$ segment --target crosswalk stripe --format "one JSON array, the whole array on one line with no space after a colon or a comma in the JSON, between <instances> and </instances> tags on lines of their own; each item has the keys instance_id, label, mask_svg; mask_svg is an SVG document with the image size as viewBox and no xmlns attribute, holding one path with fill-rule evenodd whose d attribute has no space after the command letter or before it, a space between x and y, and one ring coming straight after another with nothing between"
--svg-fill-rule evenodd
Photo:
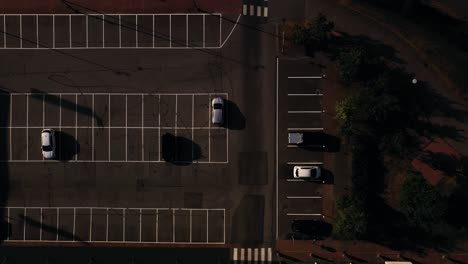
<instances>
[{"instance_id":1,"label":"crosswalk stripe","mask_svg":"<svg viewBox=\"0 0 468 264\"><path fill-rule=\"evenodd\" d=\"M254 263L257 263L258 261L258 248L255 248L254 251Z\"/></svg>"},{"instance_id":2,"label":"crosswalk stripe","mask_svg":"<svg viewBox=\"0 0 468 264\"><path fill-rule=\"evenodd\" d=\"M247 257L248 263L250 263L252 259L252 250L253 249L249 248L247 250Z\"/></svg>"},{"instance_id":3,"label":"crosswalk stripe","mask_svg":"<svg viewBox=\"0 0 468 264\"><path fill-rule=\"evenodd\" d=\"M261 248L260 253L261 251L260 258L261 262L263 263L265 260L265 249L263 248Z\"/></svg>"},{"instance_id":4,"label":"crosswalk stripe","mask_svg":"<svg viewBox=\"0 0 468 264\"><path fill-rule=\"evenodd\" d=\"M231 264L270 264L272 261L273 255L272 248L233 248L232 251Z\"/></svg>"},{"instance_id":5,"label":"crosswalk stripe","mask_svg":"<svg viewBox=\"0 0 468 264\"><path fill-rule=\"evenodd\" d=\"M247 5L245 4L243 4L243 14L244 16L247 15Z\"/></svg>"},{"instance_id":6,"label":"crosswalk stripe","mask_svg":"<svg viewBox=\"0 0 468 264\"><path fill-rule=\"evenodd\" d=\"M264 17L268 17L268 7L264 7Z\"/></svg>"},{"instance_id":7,"label":"crosswalk stripe","mask_svg":"<svg viewBox=\"0 0 468 264\"><path fill-rule=\"evenodd\" d=\"M259 16L259 18L262 14L261 15L262 7L261 6L257 6L257 16Z\"/></svg>"},{"instance_id":8,"label":"crosswalk stripe","mask_svg":"<svg viewBox=\"0 0 468 264\"><path fill-rule=\"evenodd\" d=\"M238 259L237 255L238 251L237 247L236 249L235 247L233 251L233 255L232 259L235 261L239 260Z\"/></svg>"},{"instance_id":9,"label":"crosswalk stripe","mask_svg":"<svg viewBox=\"0 0 468 264\"><path fill-rule=\"evenodd\" d=\"M271 262L272 260L272 249L270 248L268 248L268 262Z\"/></svg>"},{"instance_id":10,"label":"crosswalk stripe","mask_svg":"<svg viewBox=\"0 0 468 264\"><path fill-rule=\"evenodd\" d=\"M254 5L250 5L250 16L253 16L254 14L254 10L255 6Z\"/></svg>"},{"instance_id":11,"label":"crosswalk stripe","mask_svg":"<svg viewBox=\"0 0 468 264\"><path fill-rule=\"evenodd\" d=\"M244 261L244 255L245 251L244 253L245 249L243 248L241 248L240 254L241 252L240 259L242 261Z\"/></svg>"}]
</instances>

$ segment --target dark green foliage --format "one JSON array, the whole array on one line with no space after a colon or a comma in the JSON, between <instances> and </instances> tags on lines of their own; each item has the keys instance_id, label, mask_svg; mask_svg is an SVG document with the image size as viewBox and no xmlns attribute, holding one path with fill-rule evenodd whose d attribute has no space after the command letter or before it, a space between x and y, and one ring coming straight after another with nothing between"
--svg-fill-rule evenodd
<instances>
[{"instance_id":1,"label":"dark green foliage","mask_svg":"<svg viewBox=\"0 0 468 264\"><path fill-rule=\"evenodd\" d=\"M352 48L347 48L340 52L338 58L338 62L340 78L341 82L346 85L350 85L354 81L358 80L362 72L365 67L369 62L368 55L364 49L360 47L350 47Z\"/></svg>"},{"instance_id":2,"label":"dark green foliage","mask_svg":"<svg viewBox=\"0 0 468 264\"><path fill-rule=\"evenodd\" d=\"M429 232L433 225L439 222L444 214L446 208L446 204L441 196L434 187L430 186L425 179L420 176L407 179L403 185L400 197L400 210L406 217L411 225L421 228Z\"/></svg>"},{"instance_id":3,"label":"dark green foliage","mask_svg":"<svg viewBox=\"0 0 468 264\"><path fill-rule=\"evenodd\" d=\"M330 34L334 28L334 23L327 20L327 19L323 14L319 14L316 18L306 21L303 25L295 25L292 32L291 38L294 44L303 45L308 49L314 50L318 50L325 49L328 44Z\"/></svg>"},{"instance_id":4,"label":"dark green foliage","mask_svg":"<svg viewBox=\"0 0 468 264\"><path fill-rule=\"evenodd\" d=\"M347 239L345 240L359 239L365 237L366 233L367 233L368 217L364 207L363 200L355 196L348 197L346 196L341 198L337 202L337 216L334 223L333 230L333 236L338 239Z\"/></svg>"}]
</instances>

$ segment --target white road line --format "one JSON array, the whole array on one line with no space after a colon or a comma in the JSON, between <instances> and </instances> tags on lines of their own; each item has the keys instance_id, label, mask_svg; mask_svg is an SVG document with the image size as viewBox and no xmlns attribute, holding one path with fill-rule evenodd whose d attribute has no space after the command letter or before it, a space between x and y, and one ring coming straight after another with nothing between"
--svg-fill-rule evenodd
<instances>
[{"instance_id":1,"label":"white road line","mask_svg":"<svg viewBox=\"0 0 468 264\"><path fill-rule=\"evenodd\" d=\"M138 15L135 15L135 22L136 20L135 27L135 35L136 47L139 47L138 40Z\"/></svg>"},{"instance_id":2,"label":"white road line","mask_svg":"<svg viewBox=\"0 0 468 264\"><path fill-rule=\"evenodd\" d=\"M75 156L75 160L77 160L79 154L77 150L78 150L78 131L77 127L78 109L78 94L75 94L75 140L75 148L76 152Z\"/></svg>"},{"instance_id":3,"label":"white road line","mask_svg":"<svg viewBox=\"0 0 468 264\"><path fill-rule=\"evenodd\" d=\"M207 47L206 46L205 41L205 24L206 14L203 14L202 18L203 16L203 48Z\"/></svg>"},{"instance_id":4,"label":"white road line","mask_svg":"<svg viewBox=\"0 0 468 264\"><path fill-rule=\"evenodd\" d=\"M105 45L105 20L104 15L101 15L102 25L102 46L104 49Z\"/></svg>"},{"instance_id":5,"label":"white road line","mask_svg":"<svg viewBox=\"0 0 468 264\"><path fill-rule=\"evenodd\" d=\"M140 207L139 222L139 240L141 243L142 239L142 210Z\"/></svg>"},{"instance_id":6,"label":"white road line","mask_svg":"<svg viewBox=\"0 0 468 264\"><path fill-rule=\"evenodd\" d=\"M175 209L172 209L172 230L173 242L175 242Z\"/></svg>"},{"instance_id":7,"label":"white road line","mask_svg":"<svg viewBox=\"0 0 468 264\"><path fill-rule=\"evenodd\" d=\"M118 24L119 28L119 48L123 47L122 46L122 42L121 29L121 15L118 15L119 19L119 26Z\"/></svg>"},{"instance_id":8,"label":"white road line","mask_svg":"<svg viewBox=\"0 0 468 264\"><path fill-rule=\"evenodd\" d=\"M209 126L208 135L208 148L209 146L208 160L211 161L211 95L209 95L209 100L208 117Z\"/></svg>"},{"instance_id":9,"label":"white road line","mask_svg":"<svg viewBox=\"0 0 468 264\"><path fill-rule=\"evenodd\" d=\"M233 261L237 262L238 258L238 254L237 256L238 252L238 248L234 248L233 250L232 259Z\"/></svg>"},{"instance_id":10,"label":"white road line","mask_svg":"<svg viewBox=\"0 0 468 264\"><path fill-rule=\"evenodd\" d=\"M287 213L288 216L323 216L322 214L318 213L319 214L307 213Z\"/></svg>"},{"instance_id":11,"label":"white road line","mask_svg":"<svg viewBox=\"0 0 468 264\"><path fill-rule=\"evenodd\" d=\"M324 197L320 196L286 196L287 199L321 199Z\"/></svg>"},{"instance_id":12,"label":"white road line","mask_svg":"<svg viewBox=\"0 0 468 264\"><path fill-rule=\"evenodd\" d=\"M75 241L76 231L76 208L73 208L73 216L74 214L73 221L73 241Z\"/></svg>"},{"instance_id":13,"label":"white road line","mask_svg":"<svg viewBox=\"0 0 468 264\"><path fill-rule=\"evenodd\" d=\"M172 15L169 15L169 23L170 21L169 26L169 41L170 43L169 42L170 46L169 46L171 49L172 45Z\"/></svg>"},{"instance_id":14,"label":"white road line","mask_svg":"<svg viewBox=\"0 0 468 264\"><path fill-rule=\"evenodd\" d=\"M161 130L160 126L161 122L160 105L161 101L161 95L158 95L158 161L161 161Z\"/></svg>"},{"instance_id":15,"label":"white road line","mask_svg":"<svg viewBox=\"0 0 468 264\"><path fill-rule=\"evenodd\" d=\"M321 165L324 163L322 162L287 162L287 164L308 164L317 165Z\"/></svg>"},{"instance_id":16,"label":"white road line","mask_svg":"<svg viewBox=\"0 0 468 264\"><path fill-rule=\"evenodd\" d=\"M298 93L300 94L286 94L289 96L323 96L323 95L322 93L318 93L308 94Z\"/></svg>"},{"instance_id":17,"label":"white road line","mask_svg":"<svg viewBox=\"0 0 468 264\"><path fill-rule=\"evenodd\" d=\"M110 130L111 124L111 96L109 93L108 98L108 122L109 126L108 131L108 160L110 160L111 154L111 148L110 144L111 132L110 134L111 128Z\"/></svg>"},{"instance_id":18,"label":"white road line","mask_svg":"<svg viewBox=\"0 0 468 264\"><path fill-rule=\"evenodd\" d=\"M142 137L141 144L142 142L141 151L141 158L144 162L145 158L144 151L144 96L142 93L141 97L142 103L141 109L142 111L141 118L141 123Z\"/></svg>"},{"instance_id":19,"label":"white road line","mask_svg":"<svg viewBox=\"0 0 468 264\"><path fill-rule=\"evenodd\" d=\"M71 17L73 16L69 15L69 47L72 48L72 27L71 25L72 21Z\"/></svg>"},{"instance_id":20,"label":"white road line","mask_svg":"<svg viewBox=\"0 0 468 264\"><path fill-rule=\"evenodd\" d=\"M189 29L188 22L188 16L186 13L186 47L190 46L189 45L189 39L188 41L189 37L189 32L188 27Z\"/></svg>"},{"instance_id":21,"label":"white road line","mask_svg":"<svg viewBox=\"0 0 468 264\"><path fill-rule=\"evenodd\" d=\"M291 182L305 182L305 180L301 179L286 179L286 181Z\"/></svg>"},{"instance_id":22,"label":"white road line","mask_svg":"<svg viewBox=\"0 0 468 264\"><path fill-rule=\"evenodd\" d=\"M260 259L262 263L265 261L265 248L261 248L260 251Z\"/></svg>"},{"instance_id":23,"label":"white road line","mask_svg":"<svg viewBox=\"0 0 468 264\"><path fill-rule=\"evenodd\" d=\"M229 129L226 129L226 162L229 162ZM227 114L227 119L228 121L226 122L229 122L229 118L230 112L229 114L229 110L228 108L226 112ZM229 98L227 93L226 96L226 98L229 102Z\"/></svg>"},{"instance_id":24,"label":"white road line","mask_svg":"<svg viewBox=\"0 0 468 264\"><path fill-rule=\"evenodd\" d=\"M4 44L4 48L6 48L7 39L6 38L6 15L3 15L3 28L4 38L3 36Z\"/></svg>"},{"instance_id":25,"label":"white road line","mask_svg":"<svg viewBox=\"0 0 468 264\"><path fill-rule=\"evenodd\" d=\"M289 76L286 78L291 79L321 79L325 77L325 75L321 75L323 76Z\"/></svg>"},{"instance_id":26,"label":"white road line","mask_svg":"<svg viewBox=\"0 0 468 264\"><path fill-rule=\"evenodd\" d=\"M92 241L92 222L93 208L90 208L90 212L89 225L89 241Z\"/></svg>"},{"instance_id":27,"label":"white road line","mask_svg":"<svg viewBox=\"0 0 468 264\"><path fill-rule=\"evenodd\" d=\"M264 7L264 17L268 17L268 7Z\"/></svg>"},{"instance_id":28,"label":"white road line","mask_svg":"<svg viewBox=\"0 0 468 264\"><path fill-rule=\"evenodd\" d=\"M320 147L324 148L327 146L323 145L298 145L288 144L287 147L290 148L296 148L303 147L301 148L308 147Z\"/></svg>"},{"instance_id":29,"label":"white road line","mask_svg":"<svg viewBox=\"0 0 468 264\"><path fill-rule=\"evenodd\" d=\"M178 111L178 97L176 94L175 99L175 135L177 138L177 127Z\"/></svg>"},{"instance_id":30,"label":"white road line","mask_svg":"<svg viewBox=\"0 0 468 264\"><path fill-rule=\"evenodd\" d=\"M55 16L52 16L53 26L52 24L53 34L53 47L54 49L56 45L55 44Z\"/></svg>"},{"instance_id":31,"label":"white road line","mask_svg":"<svg viewBox=\"0 0 468 264\"><path fill-rule=\"evenodd\" d=\"M43 124L42 128L44 129L45 125L45 94L43 94L42 99L43 103L42 101L42 122L43 120L42 124Z\"/></svg>"},{"instance_id":32,"label":"white road line","mask_svg":"<svg viewBox=\"0 0 468 264\"><path fill-rule=\"evenodd\" d=\"M13 103L13 95L10 94L10 105L9 122L10 126L9 133L9 159L12 160L12 128L11 130L12 125L12 121Z\"/></svg>"},{"instance_id":33,"label":"white road line","mask_svg":"<svg viewBox=\"0 0 468 264\"><path fill-rule=\"evenodd\" d=\"M61 130L62 124L62 120L61 122L62 116L62 96L60 93L59 100L59 130Z\"/></svg>"},{"instance_id":34,"label":"white road line","mask_svg":"<svg viewBox=\"0 0 468 264\"><path fill-rule=\"evenodd\" d=\"M22 14L20 14L19 17L19 21L20 37L20 48L24 47L23 46L23 41L22 26Z\"/></svg>"},{"instance_id":35,"label":"white road line","mask_svg":"<svg viewBox=\"0 0 468 264\"><path fill-rule=\"evenodd\" d=\"M186 130L190 129L199 130L209 130L207 129L216 130L223 130L226 128L220 127L190 127L192 126L184 127L186 126L171 127L172 126L167 127L163 126L164 127L153 126L155 127L143 127L145 129L169 129ZM111 127L107 126L103 126L100 128L107 129L126 129L124 128L133 129L141 129L142 127L140 126L115 126ZM16 129L24 129L28 128L33 129L40 129L43 127L41 126L28 126L30 127L22 126L0 126L0 128L7 129L11 128ZM89 128L93 128L90 126L60 126L64 129L71 129L78 128L82 129ZM50 128L59 128L59 126L47 126Z\"/></svg>"},{"instance_id":36,"label":"white road line","mask_svg":"<svg viewBox=\"0 0 468 264\"><path fill-rule=\"evenodd\" d=\"M207 225L206 232L206 241L208 244L209 240L209 212L210 211L206 210L206 221Z\"/></svg>"},{"instance_id":37,"label":"white road line","mask_svg":"<svg viewBox=\"0 0 468 264\"><path fill-rule=\"evenodd\" d=\"M88 28L89 24L88 22L89 18L88 20L88 15L84 16L86 17L86 48L90 47L89 46L89 38L88 34L89 36Z\"/></svg>"},{"instance_id":38,"label":"white road line","mask_svg":"<svg viewBox=\"0 0 468 264\"><path fill-rule=\"evenodd\" d=\"M243 4L243 15L246 16L247 14L247 5L245 4Z\"/></svg>"},{"instance_id":39,"label":"white road line","mask_svg":"<svg viewBox=\"0 0 468 264\"><path fill-rule=\"evenodd\" d=\"M276 181L276 193L275 197L276 203L276 211L275 209L276 217L276 239L278 239L278 219L279 221L278 212L278 169L279 171L278 164L278 134L278 121L279 123L278 114L278 103L279 77L279 59L277 56L276 61L276 112L275 119L276 131L275 135L276 139L275 150L275 160L276 166L275 171Z\"/></svg>"},{"instance_id":40,"label":"white road line","mask_svg":"<svg viewBox=\"0 0 468 264\"><path fill-rule=\"evenodd\" d=\"M194 124L194 95L192 95L192 132L191 139L193 143L194 141L194 128L193 130ZM194 144L190 144L192 145L191 149L192 147L192 160L194 160Z\"/></svg>"},{"instance_id":41,"label":"white road line","mask_svg":"<svg viewBox=\"0 0 468 264\"><path fill-rule=\"evenodd\" d=\"M262 16L262 7L261 6L257 6L257 15L258 17Z\"/></svg>"},{"instance_id":42,"label":"white road line","mask_svg":"<svg viewBox=\"0 0 468 264\"><path fill-rule=\"evenodd\" d=\"M246 249L242 248L240 250L240 260L242 264L244 260L244 256L245 250Z\"/></svg>"},{"instance_id":43,"label":"white road line","mask_svg":"<svg viewBox=\"0 0 468 264\"><path fill-rule=\"evenodd\" d=\"M43 223L43 208L40 208L40 241L42 241L42 237ZM8 211L9 213L9 208Z\"/></svg>"},{"instance_id":44,"label":"white road line","mask_svg":"<svg viewBox=\"0 0 468 264\"><path fill-rule=\"evenodd\" d=\"M106 241L108 241L109 227L109 210L110 209L106 208Z\"/></svg>"},{"instance_id":45,"label":"white road line","mask_svg":"<svg viewBox=\"0 0 468 264\"><path fill-rule=\"evenodd\" d=\"M157 243L158 241L158 220L159 216L158 218L159 211L160 210L156 209L156 214L155 218L156 216L155 224L156 228L155 229L155 239Z\"/></svg>"},{"instance_id":46,"label":"white road line","mask_svg":"<svg viewBox=\"0 0 468 264\"><path fill-rule=\"evenodd\" d=\"M220 34L219 42L219 46L223 45L222 44L222 15L223 14L219 15L219 22L220 20L219 29L219 36Z\"/></svg>"},{"instance_id":47,"label":"white road line","mask_svg":"<svg viewBox=\"0 0 468 264\"><path fill-rule=\"evenodd\" d=\"M36 48L39 48L39 28L38 23L39 25L38 16L39 15L36 15Z\"/></svg>"},{"instance_id":48,"label":"white road line","mask_svg":"<svg viewBox=\"0 0 468 264\"><path fill-rule=\"evenodd\" d=\"M250 16L254 16L254 8L255 6L254 5L250 5Z\"/></svg>"},{"instance_id":49,"label":"white road line","mask_svg":"<svg viewBox=\"0 0 468 264\"><path fill-rule=\"evenodd\" d=\"M272 248L268 248L268 258L267 259L268 263L271 263L272 261Z\"/></svg>"},{"instance_id":50,"label":"white road line","mask_svg":"<svg viewBox=\"0 0 468 264\"><path fill-rule=\"evenodd\" d=\"M152 46L154 49L155 45L155 16L153 13L152 18Z\"/></svg>"},{"instance_id":51,"label":"white road line","mask_svg":"<svg viewBox=\"0 0 468 264\"><path fill-rule=\"evenodd\" d=\"M126 239L125 240L126 225L126 221L125 223L126 217L126 210L124 207L123 212L123 221L122 219L123 223L122 222L123 226L123 239L122 239L125 243Z\"/></svg>"},{"instance_id":52,"label":"white road line","mask_svg":"<svg viewBox=\"0 0 468 264\"><path fill-rule=\"evenodd\" d=\"M56 241L58 241L59 233L59 220L60 222L59 213L59 209L61 208L57 208L56 211L57 216L56 217Z\"/></svg>"},{"instance_id":53,"label":"white road line","mask_svg":"<svg viewBox=\"0 0 468 264\"><path fill-rule=\"evenodd\" d=\"M223 207L223 243L227 242L226 241L226 219L225 210Z\"/></svg>"},{"instance_id":54,"label":"white road line","mask_svg":"<svg viewBox=\"0 0 468 264\"><path fill-rule=\"evenodd\" d=\"M95 104L94 106L95 98L93 94L92 97L92 115L93 113L92 120L92 160L94 160L95 145L94 140L94 124L96 116L95 113Z\"/></svg>"},{"instance_id":55,"label":"white road line","mask_svg":"<svg viewBox=\"0 0 468 264\"><path fill-rule=\"evenodd\" d=\"M190 233L190 244L192 241L192 211L190 208L189 213L189 220L190 222L189 221Z\"/></svg>"},{"instance_id":56,"label":"white road line","mask_svg":"<svg viewBox=\"0 0 468 264\"><path fill-rule=\"evenodd\" d=\"M27 110L26 108L26 140L27 144L26 153L26 160L29 160L29 96L26 96L27 103L26 106ZM10 158L11 160L11 157Z\"/></svg>"},{"instance_id":57,"label":"white road line","mask_svg":"<svg viewBox=\"0 0 468 264\"><path fill-rule=\"evenodd\" d=\"M126 162L128 159L128 127L127 129L128 123L128 97L129 96L125 95L125 158Z\"/></svg>"},{"instance_id":58,"label":"white road line","mask_svg":"<svg viewBox=\"0 0 468 264\"><path fill-rule=\"evenodd\" d=\"M255 248L254 251L254 263L257 263L258 261L258 248Z\"/></svg>"},{"instance_id":59,"label":"white road line","mask_svg":"<svg viewBox=\"0 0 468 264\"><path fill-rule=\"evenodd\" d=\"M319 114L324 113L323 109L322 111L288 111L288 114Z\"/></svg>"},{"instance_id":60,"label":"white road line","mask_svg":"<svg viewBox=\"0 0 468 264\"><path fill-rule=\"evenodd\" d=\"M23 240L26 240L26 223L27 213L26 208L24 208L23 215L24 216L23 219Z\"/></svg>"},{"instance_id":61,"label":"white road line","mask_svg":"<svg viewBox=\"0 0 468 264\"><path fill-rule=\"evenodd\" d=\"M252 259L252 249L251 248L247 248L247 257L248 263L250 263Z\"/></svg>"},{"instance_id":62,"label":"white road line","mask_svg":"<svg viewBox=\"0 0 468 264\"><path fill-rule=\"evenodd\" d=\"M288 131L322 131L325 129L323 128L288 128Z\"/></svg>"}]
</instances>

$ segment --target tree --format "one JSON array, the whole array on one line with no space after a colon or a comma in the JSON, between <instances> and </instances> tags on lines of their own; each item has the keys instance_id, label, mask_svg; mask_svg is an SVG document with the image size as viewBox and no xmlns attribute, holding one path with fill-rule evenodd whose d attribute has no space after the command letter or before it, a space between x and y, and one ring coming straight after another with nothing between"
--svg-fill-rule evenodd
<instances>
[{"instance_id":1,"label":"tree","mask_svg":"<svg viewBox=\"0 0 468 264\"><path fill-rule=\"evenodd\" d=\"M364 238L363 237L367 234L368 218L364 207L364 203L362 199L356 196L347 196L340 198L337 202L337 215L334 223L333 232L333 236L338 239L343 239L347 240Z\"/></svg>"},{"instance_id":2,"label":"tree","mask_svg":"<svg viewBox=\"0 0 468 264\"><path fill-rule=\"evenodd\" d=\"M441 196L434 187L428 184L422 176L418 175L417 177L413 177L408 179L404 182L400 196L400 211L404 214L411 225L418 227L424 230L429 231L433 225L440 221L446 209L446 204Z\"/></svg>"},{"instance_id":3,"label":"tree","mask_svg":"<svg viewBox=\"0 0 468 264\"><path fill-rule=\"evenodd\" d=\"M368 62L368 55L363 48L359 47L351 47L341 51L338 57L338 63L340 78L341 82L346 85L350 85L354 81L358 80L360 76L363 69Z\"/></svg>"},{"instance_id":4,"label":"tree","mask_svg":"<svg viewBox=\"0 0 468 264\"><path fill-rule=\"evenodd\" d=\"M326 16L320 13L317 17L313 19L307 20L301 25L295 25L292 31L291 36L293 43L306 46L308 49L317 50L323 49L327 47L330 36L330 34L334 28L334 23L327 20Z\"/></svg>"}]
</instances>

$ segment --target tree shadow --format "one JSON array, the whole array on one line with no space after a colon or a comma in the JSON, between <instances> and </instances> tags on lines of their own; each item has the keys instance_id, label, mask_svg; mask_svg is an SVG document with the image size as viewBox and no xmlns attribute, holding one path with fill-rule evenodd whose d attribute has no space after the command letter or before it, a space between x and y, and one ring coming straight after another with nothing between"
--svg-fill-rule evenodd
<instances>
[{"instance_id":1,"label":"tree shadow","mask_svg":"<svg viewBox=\"0 0 468 264\"><path fill-rule=\"evenodd\" d=\"M196 143L191 140L184 137L174 135L170 133L164 133L161 138L161 151L162 157L164 161L169 162L176 165L189 165L194 161L199 159L203 157L202 154L201 147Z\"/></svg>"},{"instance_id":2,"label":"tree shadow","mask_svg":"<svg viewBox=\"0 0 468 264\"><path fill-rule=\"evenodd\" d=\"M303 144L300 144L299 147L305 149L316 151L331 152L337 152L340 150L341 142L340 138L332 135L321 132L303 132Z\"/></svg>"},{"instance_id":3,"label":"tree shadow","mask_svg":"<svg viewBox=\"0 0 468 264\"><path fill-rule=\"evenodd\" d=\"M78 141L71 135L62 131L55 131L56 143L57 155L57 159L61 161L67 161L71 160L74 156L75 155L79 154L80 150L80 145Z\"/></svg>"},{"instance_id":4,"label":"tree shadow","mask_svg":"<svg viewBox=\"0 0 468 264\"><path fill-rule=\"evenodd\" d=\"M9 93L2 90L0 90L0 145L2 146L0 149L0 168L0 243L4 240L8 238L9 223L6 220L5 207L7 203L9 195L10 188L9 171L9 167L7 162L2 162L9 159L8 148L5 146L8 146L8 140L9 136L7 127L9 126L10 112L10 104L11 106L10 98L11 98Z\"/></svg>"},{"instance_id":5,"label":"tree shadow","mask_svg":"<svg viewBox=\"0 0 468 264\"><path fill-rule=\"evenodd\" d=\"M456 175L460 168L460 161L454 157L448 154L440 152L435 153L431 151L426 151L421 155L421 160L425 163L429 165L434 169L442 171L446 174L450 176L454 176Z\"/></svg>"},{"instance_id":6,"label":"tree shadow","mask_svg":"<svg viewBox=\"0 0 468 264\"><path fill-rule=\"evenodd\" d=\"M321 175L324 184L333 184L334 182L334 176L332 172L332 171L329 170L322 167L321 169L322 177Z\"/></svg>"},{"instance_id":7,"label":"tree shadow","mask_svg":"<svg viewBox=\"0 0 468 264\"><path fill-rule=\"evenodd\" d=\"M246 125L246 121L245 117L237 105L233 102L229 100L225 100L225 105L226 117L225 127L228 129L236 130L240 130L244 129Z\"/></svg>"}]
</instances>

